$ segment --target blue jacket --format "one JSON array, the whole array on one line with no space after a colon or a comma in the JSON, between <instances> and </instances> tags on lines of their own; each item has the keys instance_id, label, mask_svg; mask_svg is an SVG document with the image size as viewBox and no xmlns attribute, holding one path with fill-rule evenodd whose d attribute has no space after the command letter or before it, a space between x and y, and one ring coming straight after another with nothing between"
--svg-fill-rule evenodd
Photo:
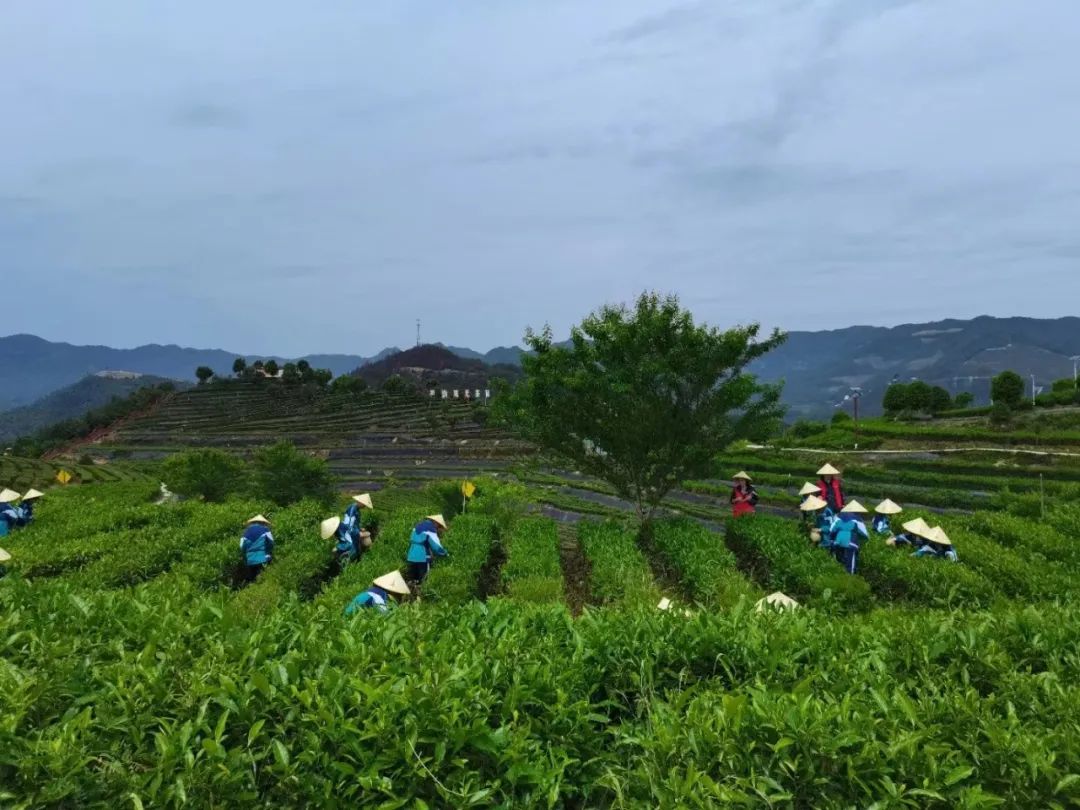
<instances>
[{"instance_id":1,"label":"blue jacket","mask_svg":"<svg viewBox=\"0 0 1080 810\"><path fill-rule=\"evenodd\" d=\"M359 552L356 540L352 535L347 527L342 523L336 534L337 542L335 547L336 553L347 555L351 560L357 557Z\"/></svg>"},{"instance_id":2,"label":"blue jacket","mask_svg":"<svg viewBox=\"0 0 1080 810\"><path fill-rule=\"evenodd\" d=\"M387 613L393 606L393 600L389 593L381 587L374 585L357 596L345 609L345 615L352 615L360 609L373 608L381 613Z\"/></svg>"},{"instance_id":3,"label":"blue jacket","mask_svg":"<svg viewBox=\"0 0 1080 810\"><path fill-rule=\"evenodd\" d=\"M958 562L958 556L952 547L941 546L932 542L928 542L910 555L919 558L928 556L937 557L948 560L952 562Z\"/></svg>"},{"instance_id":4,"label":"blue jacket","mask_svg":"<svg viewBox=\"0 0 1080 810\"><path fill-rule=\"evenodd\" d=\"M0 536L5 536L18 524L21 511L7 502L0 502Z\"/></svg>"},{"instance_id":5,"label":"blue jacket","mask_svg":"<svg viewBox=\"0 0 1080 810\"><path fill-rule=\"evenodd\" d=\"M242 536L240 546L245 558L246 564L250 566L268 563L272 557L274 542L270 529L266 525L260 524L254 524L246 528Z\"/></svg>"},{"instance_id":6,"label":"blue jacket","mask_svg":"<svg viewBox=\"0 0 1080 810\"><path fill-rule=\"evenodd\" d=\"M361 524L359 510L359 505L353 502L346 510L342 517L341 525L338 532L343 531L353 538L354 541L358 539L361 529Z\"/></svg>"},{"instance_id":7,"label":"blue jacket","mask_svg":"<svg viewBox=\"0 0 1080 810\"><path fill-rule=\"evenodd\" d=\"M22 504L18 509L19 513L19 518L18 525L23 526L29 525L33 520L34 501L32 500Z\"/></svg>"},{"instance_id":8,"label":"blue jacket","mask_svg":"<svg viewBox=\"0 0 1080 810\"><path fill-rule=\"evenodd\" d=\"M427 562L430 556L447 556L447 552L440 542L437 533L437 526L433 521L424 520L415 527L410 538L410 544L406 560L411 563L420 563Z\"/></svg>"},{"instance_id":9,"label":"blue jacket","mask_svg":"<svg viewBox=\"0 0 1080 810\"><path fill-rule=\"evenodd\" d=\"M889 534L891 530L890 522L888 517L884 515L875 515L872 522L873 530L879 534Z\"/></svg>"},{"instance_id":10,"label":"blue jacket","mask_svg":"<svg viewBox=\"0 0 1080 810\"><path fill-rule=\"evenodd\" d=\"M859 537L867 538L868 534L865 524L859 519L841 513L841 515L834 519L830 528L830 545L837 548L859 547Z\"/></svg>"}]
</instances>

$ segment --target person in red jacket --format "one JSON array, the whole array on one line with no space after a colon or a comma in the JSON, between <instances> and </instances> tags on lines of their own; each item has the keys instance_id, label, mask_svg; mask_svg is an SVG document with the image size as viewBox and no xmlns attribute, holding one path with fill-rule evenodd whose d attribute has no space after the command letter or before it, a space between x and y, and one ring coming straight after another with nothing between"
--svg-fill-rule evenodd
<instances>
[{"instance_id":1,"label":"person in red jacket","mask_svg":"<svg viewBox=\"0 0 1080 810\"><path fill-rule=\"evenodd\" d=\"M758 496L749 476L746 472L740 472L733 476L733 485L731 497L733 516L738 517L749 514L754 514Z\"/></svg>"},{"instance_id":2,"label":"person in red jacket","mask_svg":"<svg viewBox=\"0 0 1080 810\"><path fill-rule=\"evenodd\" d=\"M819 478L818 485L820 496L834 513L839 513L845 504L845 500L840 471L830 464L827 464L817 471Z\"/></svg>"}]
</instances>

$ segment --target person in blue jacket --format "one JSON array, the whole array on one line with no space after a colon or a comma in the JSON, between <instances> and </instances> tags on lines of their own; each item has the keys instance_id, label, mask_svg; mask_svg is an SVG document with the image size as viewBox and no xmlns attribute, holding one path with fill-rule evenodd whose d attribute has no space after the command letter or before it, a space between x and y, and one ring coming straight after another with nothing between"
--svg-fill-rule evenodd
<instances>
[{"instance_id":1,"label":"person in blue jacket","mask_svg":"<svg viewBox=\"0 0 1080 810\"><path fill-rule=\"evenodd\" d=\"M890 536L892 532L890 521L890 517L901 513L902 509L899 505L888 499L886 499L875 507L874 514L872 521L872 526L875 533L881 535Z\"/></svg>"},{"instance_id":2,"label":"person in blue jacket","mask_svg":"<svg viewBox=\"0 0 1080 810\"><path fill-rule=\"evenodd\" d=\"M19 499L19 493L5 487L0 493L0 537L8 535L18 524L21 515L20 511L13 503Z\"/></svg>"},{"instance_id":3,"label":"person in blue jacket","mask_svg":"<svg viewBox=\"0 0 1080 810\"><path fill-rule=\"evenodd\" d=\"M274 543L269 520L260 514L245 522L247 527L241 537L240 546L244 561L244 580L248 582L254 581L258 576L272 560Z\"/></svg>"},{"instance_id":4,"label":"person in blue jacket","mask_svg":"<svg viewBox=\"0 0 1080 810\"><path fill-rule=\"evenodd\" d=\"M373 609L380 613L388 613L395 603L395 597L406 597L410 592L409 586L399 572L395 570L379 577L374 580L372 586L355 597L345 609L345 615L350 616L360 610L367 609Z\"/></svg>"},{"instance_id":5,"label":"person in blue jacket","mask_svg":"<svg viewBox=\"0 0 1080 810\"><path fill-rule=\"evenodd\" d=\"M844 505L839 515L833 519L829 532L831 541L830 545L832 553L849 574L855 574L857 566L857 557L861 541L869 538L866 525L859 516L868 512L858 501L852 500Z\"/></svg>"},{"instance_id":6,"label":"person in blue jacket","mask_svg":"<svg viewBox=\"0 0 1080 810\"><path fill-rule=\"evenodd\" d=\"M958 556L950 539L940 526L939 526L931 528L927 536L925 545L913 552L911 556L919 558L926 557L935 557L958 563Z\"/></svg>"},{"instance_id":7,"label":"person in blue jacket","mask_svg":"<svg viewBox=\"0 0 1080 810\"><path fill-rule=\"evenodd\" d=\"M927 542L926 537L932 530L921 517L905 522L902 526L903 531L899 533L894 537L886 540L886 545L896 547L913 548L918 549Z\"/></svg>"},{"instance_id":8,"label":"person in blue jacket","mask_svg":"<svg viewBox=\"0 0 1080 810\"><path fill-rule=\"evenodd\" d=\"M19 516L18 526L28 526L33 520L33 513L37 498L43 497L43 493L35 489L29 489L23 496L19 508L20 518Z\"/></svg>"},{"instance_id":9,"label":"person in blue jacket","mask_svg":"<svg viewBox=\"0 0 1080 810\"><path fill-rule=\"evenodd\" d=\"M441 514L429 516L415 526L410 538L410 543L407 555L408 571L408 579L416 584L422 582L428 573L432 561L435 556L444 557L449 554L441 543L441 537L447 527L445 520Z\"/></svg>"},{"instance_id":10,"label":"person in blue jacket","mask_svg":"<svg viewBox=\"0 0 1080 810\"><path fill-rule=\"evenodd\" d=\"M373 509L373 502L370 494L364 493L352 497L352 502L346 510L342 517L342 523L354 545L359 549L365 536L370 540L370 535L363 530L361 509Z\"/></svg>"}]
</instances>

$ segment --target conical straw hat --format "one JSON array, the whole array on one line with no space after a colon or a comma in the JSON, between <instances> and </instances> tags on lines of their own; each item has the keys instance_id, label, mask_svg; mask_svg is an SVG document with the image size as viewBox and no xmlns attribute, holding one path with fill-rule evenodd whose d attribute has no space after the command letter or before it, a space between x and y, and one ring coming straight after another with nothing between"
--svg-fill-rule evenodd
<instances>
[{"instance_id":1,"label":"conical straw hat","mask_svg":"<svg viewBox=\"0 0 1080 810\"><path fill-rule=\"evenodd\" d=\"M890 499L885 499L875 507L875 512L882 515L894 515L902 512L902 508Z\"/></svg>"},{"instance_id":2,"label":"conical straw hat","mask_svg":"<svg viewBox=\"0 0 1080 810\"><path fill-rule=\"evenodd\" d=\"M830 464L826 464L818 470L816 474L824 476L825 475L833 475L831 476L841 475L840 471L834 467Z\"/></svg>"},{"instance_id":3,"label":"conical straw hat","mask_svg":"<svg viewBox=\"0 0 1080 810\"><path fill-rule=\"evenodd\" d=\"M322 521L320 525L320 535L323 540L328 540L336 533L341 523L341 518L337 516L333 516Z\"/></svg>"},{"instance_id":4,"label":"conical straw hat","mask_svg":"<svg viewBox=\"0 0 1080 810\"><path fill-rule=\"evenodd\" d=\"M950 539L941 527L932 527L927 538L933 542L942 545L951 547L952 543Z\"/></svg>"},{"instance_id":5,"label":"conical straw hat","mask_svg":"<svg viewBox=\"0 0 1080 810\"><path fill-rule=\"evenodd\" d=\"M31 500L42 497L44 493L35 489L29 489L22 497L22 501L26 501Z\"/></svg>"},{"instance_id":6,"label":"conical straw hat","mask_svg":"<svg viewBox=\"0 0 1080 810\"><path fill-rule=\"evenodd\" d=\"M9 488L4 488L0 493L0 502L12 502L17 501L20 497L19 493Z\"/></svg>"},{"instance_id":7,"label":"conical straw hat","mask_svg":"<svg viewBox=\"0 0 1080 810\"><path fill-rule=\"evenodd\" d=\"M374 579L373 584L391 593L402 595L408 595L410 591L409 587L399 571L395 570Z\"/></svg>"},{"instance_id":8,"label":"conical straw hat","mask_svg":"<svg viewBox=\"0 0 1080 810\"><path fill-rule=\"evenodd\" d=\"M259 514L246 521L245 525L250 525L258 523L264 524L270 526L271 524L269 520L261 514Z\"/></svg>"},{"instance_id":9,"label":"conical straw hat","mask_svg":"<svg viewBox=\"0 0 1080 810\"><path fill-rule=\"evenodd\" d=\"M902 528L907 532L928 539L932 530L923 518L919 517L902 524Z\"/></svg>"},{"instance_id":10,"label":"conical straw hat","mask_svg":"<svg viewBox=\"0 0 1080 810\"><path fill-rule=\"evenodd\" d=\"M664 596L657 605L657 609L666 611L670 609L672 604L670 599Z\"/></svg>"},{"instance_id":11,"label":"conical straw hat","mask_svg":"<svg viewBox=\"0 0 1080 810\"><path fill-rule=\"evenodd\" d=\"M755 607L757 612L764 612L767 608L772 608L780 610L789 610L797 608L800 606L798 602L792 598L781 592L777 591L763 598L756 603Z\"/></svg>"},{"instance_id":12,"label":"conical straw hat","mask_svg":"<svg viewBox=\"0 0 1080 810\"><path fill-rule=\"evenodd\" d=\"M373 509L373 504L371 494L365 493L359 495L353 496L353 500L358 504L366 508Z\"/></svg>"},{"instance_id":13,"label":"conical straw hat","mask_svg":"<svg viewBox=\"0 0 1080 810\"><path fill-rule=\"evenodd\" d=\"M819 487L812 483L808 482L803 485L798 494L801 495L806 495L817 494L819 491Z\"/></svg>"},{"instance_id":14,"label":"conical straw hat","mask_svg":"<svg viewBox=\"0 0 1080 810\"><path fill-rule=\"evenodd\" d=\"M867 509L856 500L852 500L843 506L840 511L843 513L856 514L867 514Z\"/></svg>"},{"instance_id":15,"label":"conical straw hat","mask_svg":"<svg viewBox=\"0 0 1080 810\"><path fill-rule=\"evenodd\" d=\"M10 553L3 549L0 549L0 562L4 562L8 561L12 558Z\"/></svg>"},{"instance_id":16,"label":"conical straw hat","mask_svg":"<svg viewBox=\"0 0 1080 810\"><path fill-rule=\"evenodd\" d=\"M732 480L741 480L752 481L752 478L744 471L740 471L732 476Z\"/></svg>"},{"instance_id":17,"label":"conical straw hat","mask_svg":"<svg viewBox=\"0 0 1080 810\"><path fill-rule=\"evenodd\" d=\"M428 515L427 519L432 521L444 529L447 529L447 524L442 514Z\"/></svg>"},{"instance_id":18,"label":"conical straw hat","mask_svg":"<svg viewBox=\"0 0 1080 810\"><path fill-rule=\"evenodd\" d=\"M824 508L827 506L827 502L816 496L810 496L799 507L801 511L807 511L805 512L816 511Z\"/></svg>"}]
</instances>

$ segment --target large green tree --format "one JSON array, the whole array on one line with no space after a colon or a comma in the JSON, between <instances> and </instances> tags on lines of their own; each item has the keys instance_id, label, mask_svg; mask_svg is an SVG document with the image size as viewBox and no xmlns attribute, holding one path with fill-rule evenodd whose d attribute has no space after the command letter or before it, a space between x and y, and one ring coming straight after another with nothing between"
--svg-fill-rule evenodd
<instances>
[{"instance_id":1,"label":"large green tree","mask_svg":"<svg viewBox=\"0 0 1080 810\"><path fill-rule=\"evenodd\" d=\"M531 352L522 356L525 378L495 399L494 416L543 448L612 485L619 495L635 503L641 524L649 524L661 500L684 479L713 474L715 454L737 439L764 439L775 432L782 416L779 386L762 385L747 370L747 365L784 341L779 331L760 341L758 324L723 331L694 322L691 314L680 307L677 297L646 293L639 297L634 307L604 306L572 330L569 346L554 346L549 327L539 334L529 330L524 338Z\"/></svg>"},{"instance_id":2,"label":"large green tree","mask_svg":"<svg viewBox=\"0 0 1080 810\"><path fill-rule=\"evenodd\" d=\"M995 405L999 404L1012 408L1018 407L1023 401L1025 389L1024 380L1016 372L1007 370L994 377L991 384L991 397Z\"/></svg>"}]
</instances>

